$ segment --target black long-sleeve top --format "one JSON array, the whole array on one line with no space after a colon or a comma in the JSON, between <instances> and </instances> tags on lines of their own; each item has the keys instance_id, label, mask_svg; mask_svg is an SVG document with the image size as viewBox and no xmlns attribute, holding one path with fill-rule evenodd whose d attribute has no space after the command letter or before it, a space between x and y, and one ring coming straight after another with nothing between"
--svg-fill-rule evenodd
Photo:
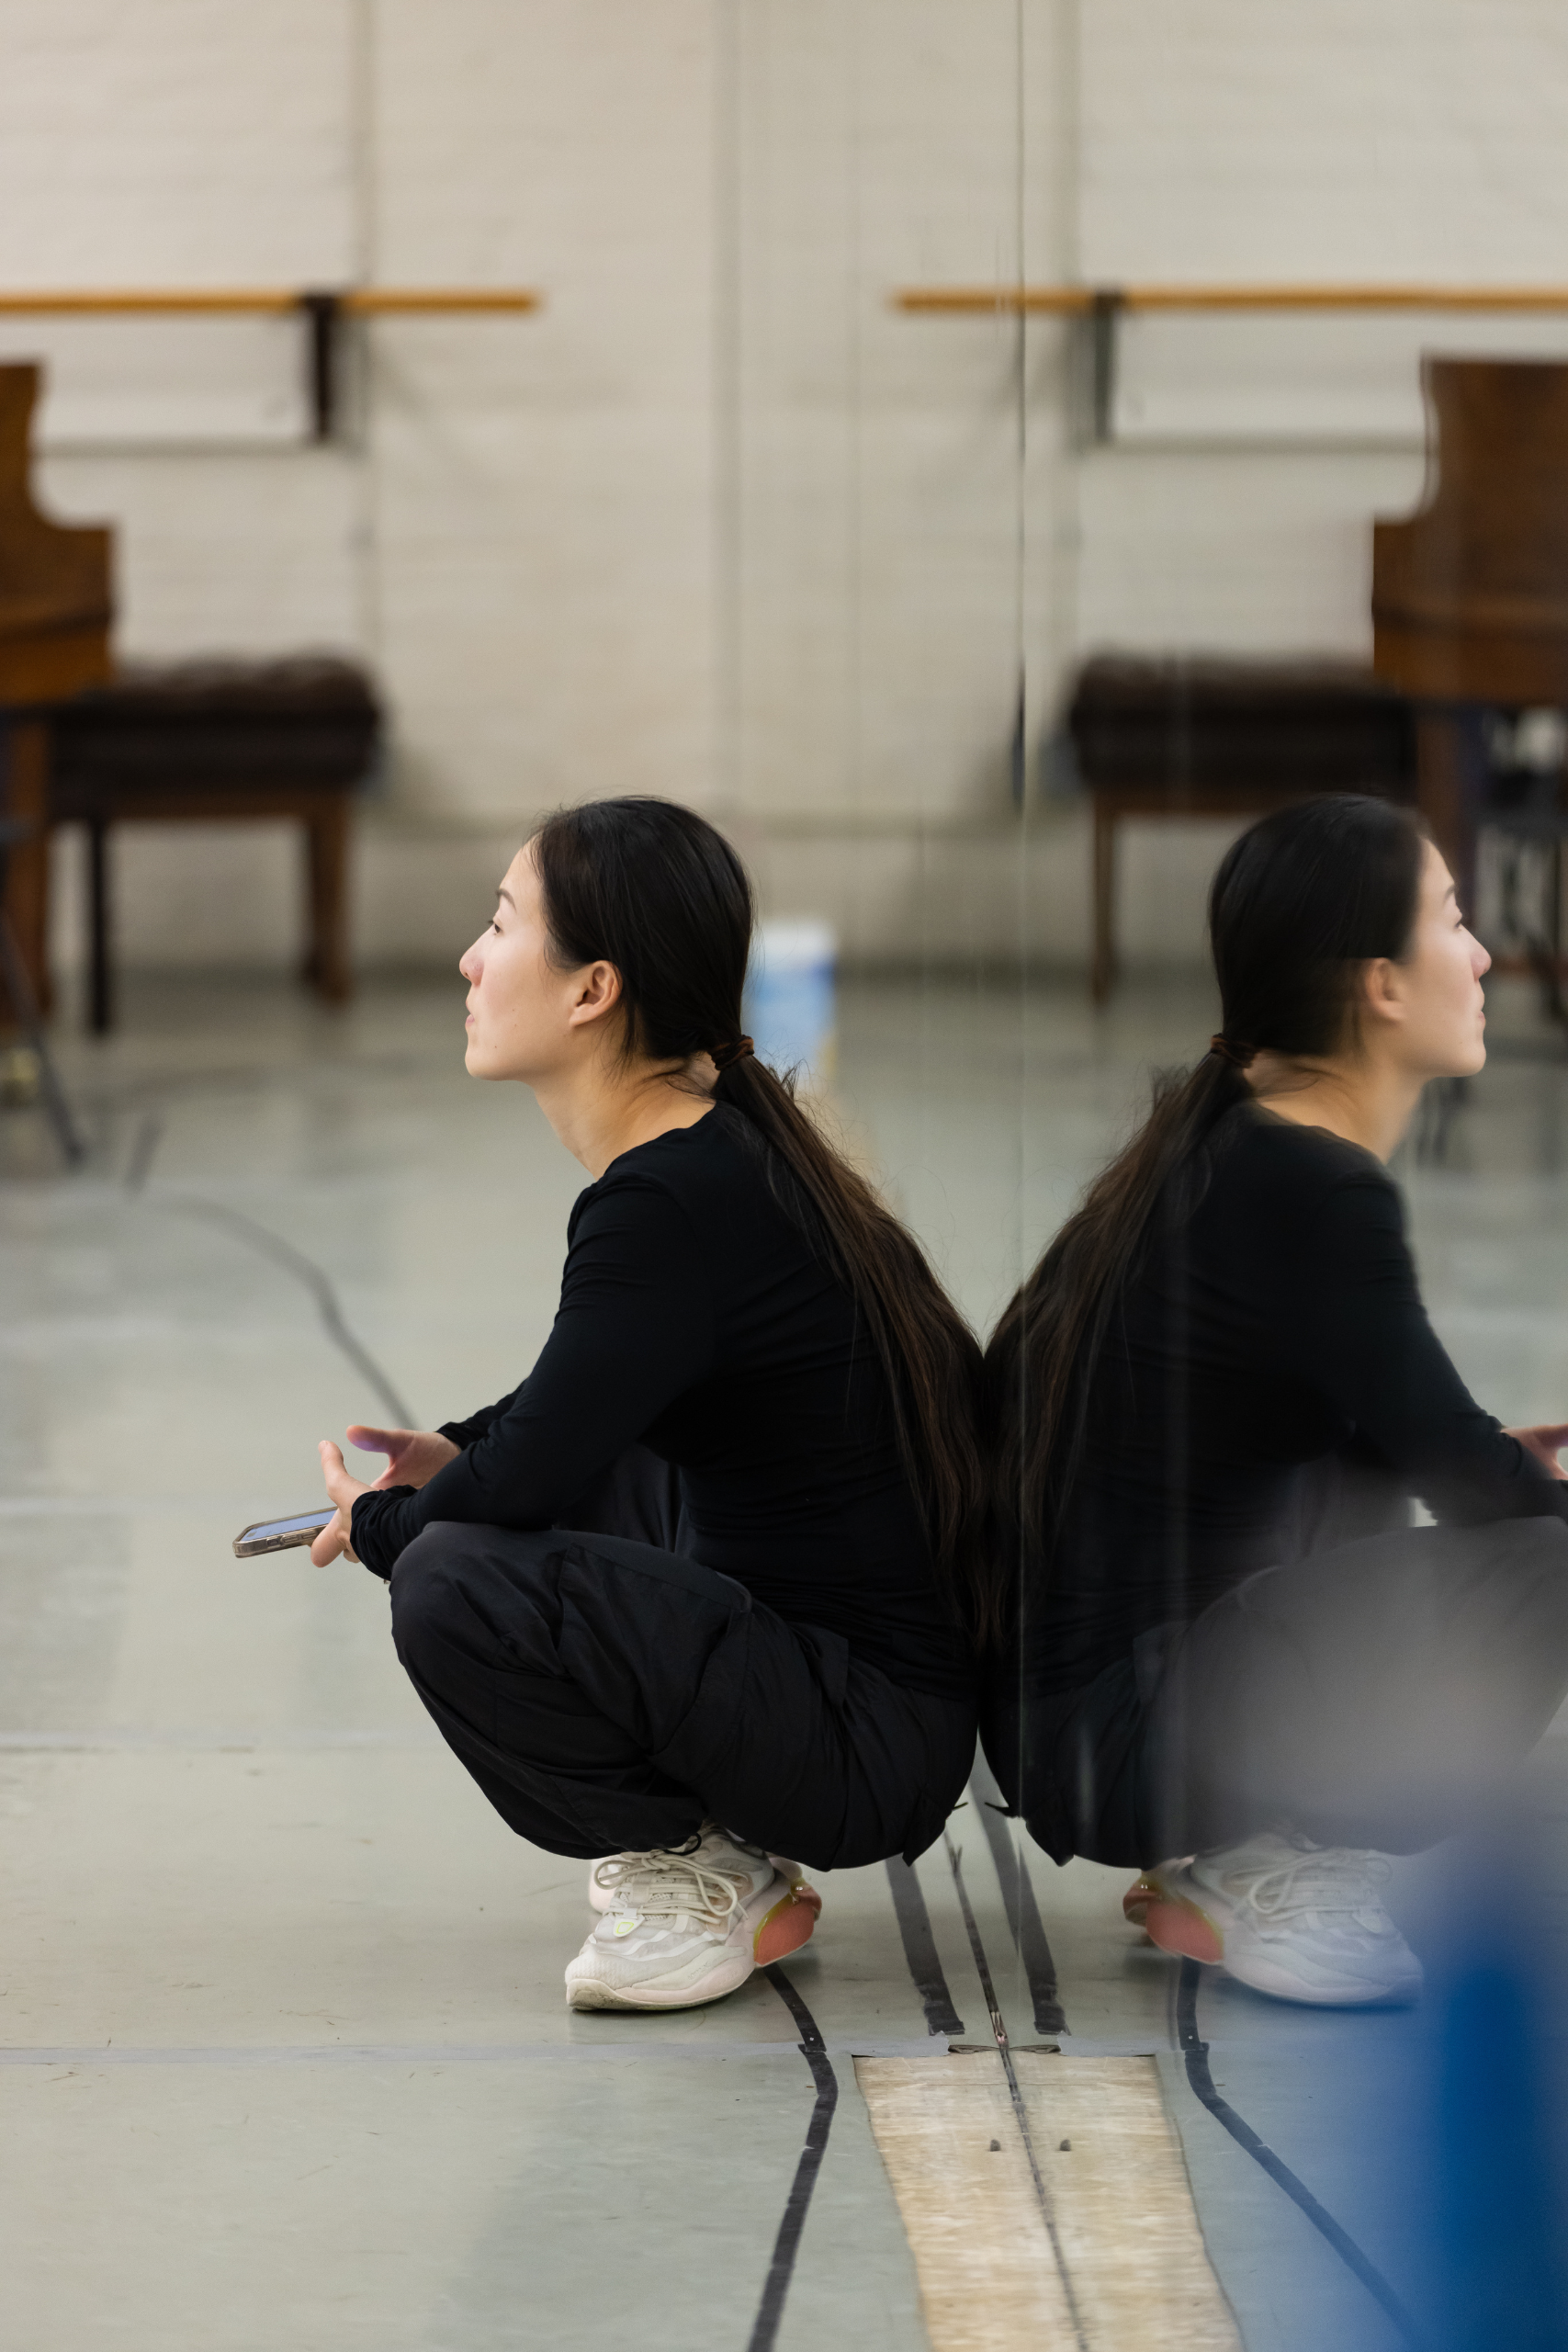
<instances>
[{"instance_id":1,"label":"black long-sleeve top","mask_svg":"<svg viewBox=\"0 0 1568 2352\"><path fill-rule=\"evenodd\" d=\"M1026 1610L1025 1683L1039 1693L1082 1688L1154 1624L1191 1619L1247 1574L1301 1554L1302 1498L1333 1458L1363 1464L1448 1521L1568 1514L1568 1490L1472 1398L1430 1325L1421 1301L1398 1191L1376 1158L1324 1130L1300 1127L1248 1102L1226 1115L1211 1144L1207 1188L1187 1221L1157 1230L1106 1344L1091 1393L1083 1465L1064 1514L1043 1597Z\"/></svg>"},{"instance_id":2,"label":"black long-sleeve top","mask_svg":"<svg viewBox=\"0 0 1568 2352\"><path fill-rule=\"evenodd\" d=\"M957 1695L973 1682L968 1653L938 1594L923 1518L900 1463L886 1378L848 1295L808 1239L809 1211L785 1212L788 1182L743 1114L720 1103L694 1125L623 1153L573 1206L558 1313L533 1371L513 1394L443 1431L463 1449L420 1489L396 1487L357 1498L353 1513L353 1546L367 1566L387 1577L402 1548L429 1522L451 1519L528 1531L547 1528L627 1449L639 1442L679 1468L694 1557L735 1578L785 1619L834 1631L897 1682Z\"/></svg>"}]
</instances>

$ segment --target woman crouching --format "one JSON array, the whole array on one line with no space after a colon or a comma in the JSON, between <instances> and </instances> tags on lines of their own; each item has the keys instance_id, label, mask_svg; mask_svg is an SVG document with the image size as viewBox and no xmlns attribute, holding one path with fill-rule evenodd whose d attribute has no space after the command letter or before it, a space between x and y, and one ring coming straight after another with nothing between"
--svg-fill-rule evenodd
<instances>
[{"instance_id":1,"label":"woman crouching","mask_svg":"<svg viewBox=\"0 0 1568 2352\"><path fill-rule=\"evenodd\" d=\"M979 1350L915 1242L751 1051L740 1009L754 911L744 870L718 832L694 813L660 800L620 798L554 815L512 862L491 925L467 953L468 1072L525 1084L592 1181L572 1209L558 1314L531 1374L512 1395L434 1432L351 1429L351 1441L390 1458L374 1488L352 1479L335 1445L321 1449L336 1519L313 1548L319 1562L347 1549L389 1581L397 1652L445 1738L512 1829L548 1851L596 1860L588 1898L598 1917L565 1975L571 2007L668 2009L716 1999L808 1938L821 1905L801 1871L915 1856L935 1838L969 1771L976 1723L967 1620L983 1491L975 1409Z\"/></svg>"}]
</instances>

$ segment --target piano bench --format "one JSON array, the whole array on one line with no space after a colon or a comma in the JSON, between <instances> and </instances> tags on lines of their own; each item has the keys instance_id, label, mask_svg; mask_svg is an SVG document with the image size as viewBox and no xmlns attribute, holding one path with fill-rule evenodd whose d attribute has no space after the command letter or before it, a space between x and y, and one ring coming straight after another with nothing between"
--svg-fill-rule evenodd
<instances>
[{"instance_id":1,"label":"piano bench","mask_svg":"<svg viewBox=\"0 0 1568 2352\"><path fill-rule=\"evenodd\" d=\"M1252 818L1291 802L1341 789L1412 799L1416 777L1414 717L1407 699L1356 663L1321 659L1265 660L1103 655L1089 659L1078 674L1066 718L1078 771L1093 806L1093 930L1091 990L1097 1003L1107 1000L1115 978L1114 903L1116 832L1123 819Z\"/></svg>"},{"instance_id":2,"label":"piano bench","mask_svg":"<svg viewBox=\"0 0 1568 2352\"><path fill-rule=\"evenodd\" d=\"M347 899L349 804L374 765L381 737L381 711L371 682L356 665L333 657L306 657L271 662L208 661L125 667L106 684L55 707L51 716L50 823L82 823L89 834L90 1027L103 1035L113 1019L112 925L107 836L117 821L203 822L294 820L303 828L307 850L307 947L302 974L326 1002L344 1002L352 992Z\"/></svg>"}]
</instances>

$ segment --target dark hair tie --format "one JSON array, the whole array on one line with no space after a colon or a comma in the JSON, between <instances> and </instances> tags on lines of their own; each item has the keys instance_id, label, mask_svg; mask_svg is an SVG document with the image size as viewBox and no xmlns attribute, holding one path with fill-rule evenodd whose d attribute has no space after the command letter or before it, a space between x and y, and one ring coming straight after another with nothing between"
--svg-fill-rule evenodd
<instances>
[{"instance_id":1,"label":"dark hair tie","mask_svg":"<svg viewBox=\"0 0 1568 2352\"><path fill-rule=\"evenodd\" d=\"M753 1041L749 1035L741 1035L739 1039L709 1049L711 1058L717 1073L721 1074L735 1062L755 1052Z\"/></svg>"},{"instance_id":2,"label":"dark hair tie","mask_svg":"<svg viewBox=\"0 0 1568 2352\"><path fill-rule=\"evenodd\" d=\"M1238 1071L1244 1071L1255 1058L1258 1049L1255 1046L1232 1040L1221 1033L1211 1036L1209 1051L1228 1063Z\"/></svg>"}]
</instances>

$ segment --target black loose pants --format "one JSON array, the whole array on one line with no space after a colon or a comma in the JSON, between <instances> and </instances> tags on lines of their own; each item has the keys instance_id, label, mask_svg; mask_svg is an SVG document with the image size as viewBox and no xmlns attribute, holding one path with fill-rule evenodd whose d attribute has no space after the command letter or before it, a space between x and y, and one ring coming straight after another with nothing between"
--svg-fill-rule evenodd
<instances>
[{"instance_id":1,"label":"black loose pants","mask_svg":"<svg viewBox=\"0 0 1568 2352\"><path fill-rule=\"evenodd\" d=\"M512 1829L550 1851L584 1859L684 1842L710 1817L748 1841L818 1869L865 1864L901 1851L910 1860L938 1836L974 1760L975 1705L904 1688L855 1655L837 1633L787 1623L735 1582L687 1555L674 1481L640 1448L571 1513L573 1526L536 1532L434 1521L399 1556L390 1581L393 1631L399 1656L442 1735Z\"/></svg>"},{"instance_id":2,"label":"black loose pants","mask_svg":"<svg viewBox=\"0 0 1568 2352\"><path fill-rule=\"evenodd\" d=\"M1292 1829L1316 1843L1412 1853L1438 1841L1497 1791L1539 1739L1568 1690L1568 1524L1546 1517L1466 1527L1404 1528L1345 1543L1249 1577L1193 1620L1156 1627L1086 1689L1029 1697L1005 1666L995 1671L983 1710L984 1749L999 1783L1038 1842L1060 1862L1073 1855L1139 1868L1271 1829Z\"/></svg>"}]
</instances>

